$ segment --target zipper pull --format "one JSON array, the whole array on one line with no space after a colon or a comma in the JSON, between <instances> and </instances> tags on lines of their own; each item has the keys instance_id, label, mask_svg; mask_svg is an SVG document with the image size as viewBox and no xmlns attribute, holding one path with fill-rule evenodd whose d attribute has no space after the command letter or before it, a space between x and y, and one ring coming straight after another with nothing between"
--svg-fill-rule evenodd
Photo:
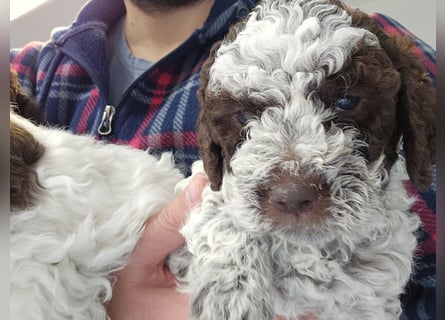
<instances>
[{"instance_id":1,"label":"zipper pull","mask_svg":"<svg viewBox=\"0 0 445 320\"><path fill-rule=\"evenodd\" d=\"M103 113L102 119L97 131L100 135L105 136L110 134L112 130L112 126L111 126L113 118L115 113L115 109L114 107L110 105L106 105L106 106Z\"/></svg>"}]
</instances>

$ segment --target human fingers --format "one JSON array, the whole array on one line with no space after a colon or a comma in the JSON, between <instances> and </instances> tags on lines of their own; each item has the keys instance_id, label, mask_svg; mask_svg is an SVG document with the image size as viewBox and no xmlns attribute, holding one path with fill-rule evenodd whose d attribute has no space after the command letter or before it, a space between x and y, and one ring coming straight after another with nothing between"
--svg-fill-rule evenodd
<instances>
[{"instance_id":1,"label":"human fingers","mask_svg":"<svg viewBox=\"0 0 445 320\"><path fill-rule=\"evenodd\" d=\"M146 288L121 286L114 291L112 300L107 306L107 312L111 319L116 320L148 320L152 319L161 320L168 320L172 319L179 320L185 320L189 318L189 310L188 297L184 294L179 293L175 288Z\"/></svg>"},{"instance_id":2,"label":"human fingers","mask_svg":"<svg viewBox=\"0 0 445 320\"><path fill-rule=\"evenodd\" d=\"M188 212L201 202L201 193L208 181L204 174L197 174L191 181L187 187L166 207L156 214L152 216L147 220L145 229L133 255L133 259L136 264L138 259L142 264L155 266L163 263L165 257L184 243L184 239L178 231L183 224Z\"/></svg>"}]
</instances>

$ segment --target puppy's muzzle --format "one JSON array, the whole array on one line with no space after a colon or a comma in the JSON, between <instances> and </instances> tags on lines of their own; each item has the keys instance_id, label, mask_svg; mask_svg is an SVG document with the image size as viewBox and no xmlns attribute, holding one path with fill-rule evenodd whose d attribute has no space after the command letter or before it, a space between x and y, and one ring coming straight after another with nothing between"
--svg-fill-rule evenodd
<instances>
[{"instance_id":1,"label":"puppy's muzzle","mask_svg":"<svg viewBox=\"0 0 445 320\"><path fill-rule=\"evenodd\" d=\"M278 212L285 214L294 215L310 214L316 207L320 194L318 188L314 185L287 183L279 185L271 190L270 195L271 206Z\"/></svg>"},{"instance_id":2,"label":"puppy's muzzle","mask_svg":"<svg viewBox=\"0 0 445 320\"><path fill-rule=\"evenodd\" d=\"M329 194L329 189L324 179L317 177L304 177L304 178L286 173L281 173L273 177L262 187L258 193L262 213L278 225L299 224L308 224L313 225L322 222L328 214L330 205Z\"/></svg>"}]
</instances>

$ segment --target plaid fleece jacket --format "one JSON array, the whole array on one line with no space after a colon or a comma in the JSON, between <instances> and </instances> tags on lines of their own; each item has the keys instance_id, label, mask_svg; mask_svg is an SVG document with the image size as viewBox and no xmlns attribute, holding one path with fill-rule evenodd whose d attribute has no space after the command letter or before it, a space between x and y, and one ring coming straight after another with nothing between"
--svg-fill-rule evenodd
<instances>
[{"instance_id":1,"label":"plaid fleece jacket","mask_svg":"<svg viewBox=\"0 0 445 320\"><path fill-rule=\"evenodd\" d=\"M207 56L211 45L224 36L230 25L244 16L253 8L258 0L220 0L216 1L203 28L195 31L185 43L151 67L131 85L118 105L106 107L109 87L109 74L106 53L105 41L107 32L125 13L124 2L117 0L91 0L81 10L76 20L70 27L54 30L50 41L45 43L32 42L20 50L12 50L10 60L12 66L18 73L21 84L28 93L35 97L40 106L44 106L44 119L51 124L62 125L79 134L87 133L101 139L120 144L127 144L140 149L150 148L151 152L172 151L178 164L184 173L189 173L192 162L198 159L197 134L195 129L199 108L196 92L198 87L200 67Z\"/></svg>"},{"instance_id":2,"label":"plaid fleece jacket","mask_svg":"<svg viewBox=\"0 0 445 320\"><path fill-rule=\"evenodd\" d=\"M207 56L212 43L222 38L231 23L246 15L258 0L217 0L204 27L195 31L187 41L144 73L126 92L118 105L107 107L108 85L109 76L105 50L106 33L125 12L123 1L92 0L83 7L74 23L68 28L55 29L49 42L33 42L19 50L11 50L10 60L12 68L17 71L21 82L26 91L33 96L44 109L44 118L48 123L63 126L75 133L92 135L100 139L119 144L126 144L155 153L172 151L179 167L188 175L192 162L198 159L196 124L199 108L196 93L198 87L200 67ZM419 232L420 255L412 281L406 295L402 297L404 311L401 319L419 320L435 318L435 200L436 184L434 180L429 192L419 193L410 182L406 182L407 190L418 199L413 208L421 217L424 225ZM433 79L436 74L435 52L427 45L389 17L379 14L372 15L388 33L407 34L416 42L416 52L423 61Z\"/></svg>"}]
</instances>

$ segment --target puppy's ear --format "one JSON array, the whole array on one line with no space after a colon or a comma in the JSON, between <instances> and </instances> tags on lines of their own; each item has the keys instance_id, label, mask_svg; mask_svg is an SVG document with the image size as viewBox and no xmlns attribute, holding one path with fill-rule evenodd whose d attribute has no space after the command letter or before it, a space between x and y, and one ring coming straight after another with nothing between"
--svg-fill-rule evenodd
<instances>
[{"instance_id":1,"label":"puppy's ear","mask_svg":"<svg viewBox=\"0 0 445 320\"><path fill-rule=\"evenodd\" d=\"M20 85L17 73L10 67L10 104L14 111L22 116L31 120L36 123L44 123L43 114L43 108L40 108L38 104L32 99L27 95Z\"/></svg>"},{"instance_id":2,"label":"puppy's ear","mask_svg":"<svg viewBox=\"0 0 445 320\"><path fill-rule=\"evenodd\" d=\"M234 132L230 125L227 126L227 130L219 131L215 128L215 115L222 112L217 108L223 108L221 101L225 97L217 96L222 94L221 92L217 93L209 91L210 71L218 51L222 43L229 43L235 40L241 30L245 27L246 19L243 19L230 26L228 31L223 40L215 42L210 51L208 59L203 64L200 75L200 87L197 92L197 96L201 106L201 111L198 120L198 133L200 149L200 154L204 164L204 168L209 178L212 190L219 190L221 186L224 172L230 170L230 160L239 141L239 132L236 130L236 137L231 136L230 132Z\"/></svg>"},{"instance_id":3,"label":"puppy's ear","mask_svg":"<svg viewBox=\"0 0 445 320\"><path fill-rule=\"evenodd\" d=\"M213 142L205 125L200 122L199 129L200 153L204 165L204 169L209 179L211 188L215 191L220 190L222 182L223 170L223 163L222 152L221 147L217 144Z\"/></svg>"},{"instance_id":4,"label":"puppy's ear","mask_svg":"<svg viewBox=\"0 0 445 320\"><path fill-rule=\"evenodd\" d=\"M413 52L414 44L407 36L389 35L382 29L374 19L359 10L348 8L353 25L367 29L377 36L381 46L392 62L394 67L400 73L401 84L398 96L397 113L397 133L402 136L403 146L406 153L406 163L408 175L417 188L422 190L428 188L432 178L431 167L435 162L436 114L436 91L431 79L428 75L425 66Z\"/></svg>"},{"instance_id":5,"label":"puppy's ear","mask_svg":"<svg viewBox=\"0 0 445 320\"><path fill-rule=\"evenodd\" d=\"M412 182L421 190L428 188L432 178L431 167L435 162L435 157L436 147L435 143L436 135L436 89L428 75L424 66L415 56L412 51L413 45L410 39L398 36L389 38L382 45L392 60L401 77L401 86L398 99L397 112L397 124L402 134L403 147L406 154L406 161L407 171Z\"/></svg>"},{"instance_id":6,"label":"puppy's ear","mask_svg":"<svg viewBox=\"0 0 445 320\"><path fill-rule=\"evenodd\" d=\"M34 195L41 187L38 182L34 166L44 153L45 149L29 132L17 125L11 122L10 125L10 204L12 212L18 209L22 209L31 206L34 200Z\"/></svg>"},{"instance_id":7,"label":"puppy's ear","mask_svg":"<svg viewBox=\"0 0 445 320\"><path fill-rule=\"evenodd\" d=\"M212 47L208 59L205 61L201 70L200 79L200 87L197 92L198 99L201 106L201 111L198 120L198 134L200 150L200 155L203 161L205 171L209 178L212 190L219 190L222 184L223 168L222 148L215 140L214 142L211 132L211 126L208 121L209 113L211 113L212 106L207 96L207 87L209 83L210 75L210 69L214 62L216 53L222 42L223 41L217 41Z\"/></svg>"},{"instance_id":8,"label":"puppy's ear","mask_svg":"<svg viewBox=\"0 0 445 320\"><path fill-rule=\"evenodd\" d=\"M200 103L201 107L201 115L203 110L206 105L206 93L207 87L209 83L210 77L210 70L215 60L216 54L218 50L222 43L222 40L221 40L214 43L211 47L208 58L204 62L201 69L200 74L200 86L197 91L197 98Z\"/></svg>"}]
</instances>

